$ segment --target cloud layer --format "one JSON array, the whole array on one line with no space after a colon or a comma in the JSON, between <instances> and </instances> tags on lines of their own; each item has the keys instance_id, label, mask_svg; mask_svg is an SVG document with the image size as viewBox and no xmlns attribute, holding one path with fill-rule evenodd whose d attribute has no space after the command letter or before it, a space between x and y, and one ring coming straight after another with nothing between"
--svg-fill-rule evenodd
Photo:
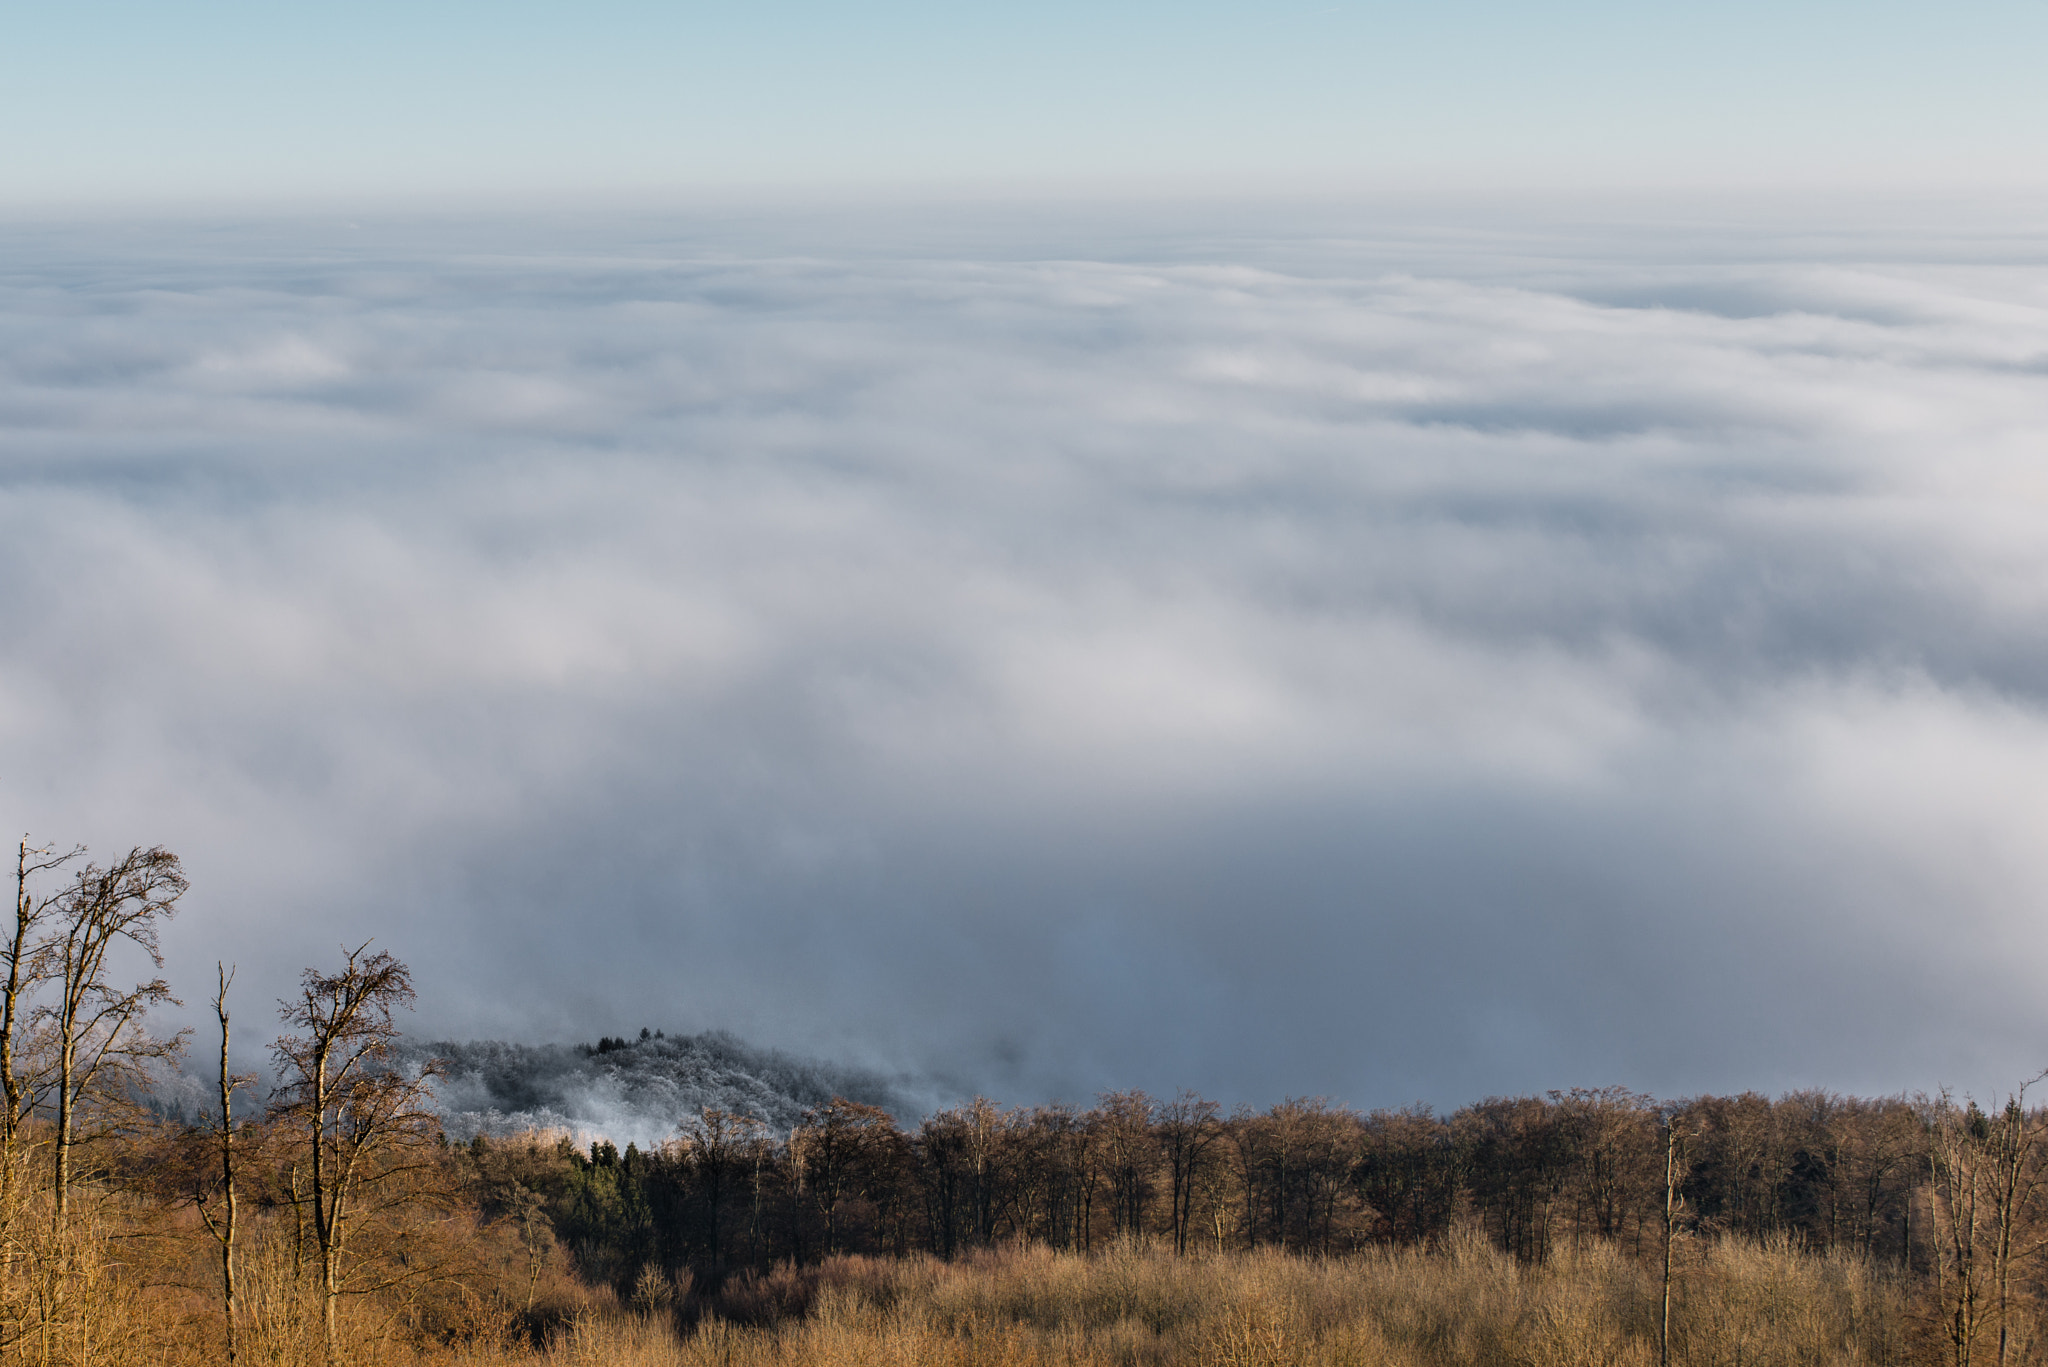
<instances>
[{"instance_id":1,"label":"cloud layer","mask_svg":"<svg viewBox=\"0 0 2048 1367\"><path fill-rule=\"evenodd\" d=\"M0 787L20 826L101 846L161 840L186 855L196 885L172 965L189 987L220 953L277 995L300 965L372 933L418 970L424 1031L530 1040L707 1028L1018 1098L1195 1085L1234 1100L1320 1092L1363 1105L1616 1081L1650 1089L1998 1085L2048 1061L2042 776L2048 773L2048 269L2005 239L1463 224L1136 223L1109 215L958 228L910 218L837 226L791 212L752 219L16 231L0 271Z\"/></svg>"}]
</instances>

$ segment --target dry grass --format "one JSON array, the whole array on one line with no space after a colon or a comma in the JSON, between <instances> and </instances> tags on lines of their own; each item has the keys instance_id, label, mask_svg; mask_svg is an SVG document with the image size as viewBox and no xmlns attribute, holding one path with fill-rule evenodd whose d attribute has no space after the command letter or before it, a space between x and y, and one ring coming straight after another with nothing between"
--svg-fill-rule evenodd
<instances>
[{"instance_id":1,"label":"dry grass","mask_svg":"<svg viewBox=\"0 0 2048 1367\"><path fill-rule=\"evenodd\" d=\"M1020 1248L947 1264L842 1259L806 1273L783 1272L781 1288L737 1287L732 1307L753 1315L776 1303L789 1317L753 1327L712 1313L679 1333L660 1317L588 1317L573 1325L545 1356L550 1367L780 1367L1025 1367L1192 1364L1219 1367L1480 1367L1647 1367L1657 1361L1658 1282L1654 1271L1604 1248L1561 1256L1541 1268L1524 1268L1476 1241L1442 1254L1396 1253L1318 1262L1274 1252L1178 1259L1154 1250L1127 1248L1088 1258ZM1905 1295L1891 1279L1863 1264L1726 1243L1695 1251L1674 1314L1674 1360L1690 1367L1839 1367L1904 1362Z\"/></svg>"},{"instance_id":2,"label":"dry grass","mask_svg":"<svg viewBox=\"0 0 2048 1367\"><path fill-rule=\"evenodd\" d=\"M74 1188L69 1214L60 1221L41 1175L23 1161L0 1188L0 1364L33 1363L42 1367L172 1367L225 1360L217 1248L192 1209L91 1187ZM505 1230L480 1231L465 1216L444 1221L435 1238L417 1240L407 1252L460 1273L402 1279L373 1268L389 1286L373 1294L343 1297L337 1310L339 1350L330 1363L325 1353L322 1317L309 1263L286 1218L245 1209L238 1252L238 1363L254 1367L383 1367L388 1364L433 1364L466 1354L479 1360L511 1360L516 1345L544 1328L617 1307L612 1297L584 1286L559 1264L532 1280ZM463 1257L436 1258L452 1247Z\"/></svg>"}]
</instances>

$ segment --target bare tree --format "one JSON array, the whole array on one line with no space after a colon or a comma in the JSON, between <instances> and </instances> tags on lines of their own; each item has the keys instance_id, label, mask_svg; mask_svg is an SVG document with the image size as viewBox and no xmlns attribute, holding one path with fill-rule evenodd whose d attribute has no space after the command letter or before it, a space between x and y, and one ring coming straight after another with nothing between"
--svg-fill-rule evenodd
<instances>
[{"instance_id":1,"label":"bare tree","mask_svg":"<svg viewBox=\"0 0 2048 1367\"><path fill-rule=\"evenodd\" d=\"M1098 1094L1097 1106L1090 1114L1090 1123L1100 1141L1096 1153L1110 1197L1114 1232L1120 1237L1142 1237L1145 1210L1150 1196L1151 1161L1154 1156L1150 1130L1155 1102L1141 1089Z\"/></svg>"},{"instance_id":2,"label":"bare tree","mask_svg":"<svg viewBox=\"0 0 2048 1367\"><path fill-rule=\"evenodd\" d=\"M1176 1254L1183 1255L1187 1252L1196 1183L1207 1165L1211 1150L1221 1134L1218 1104L1183 1088L1172 1101L1159 1104L1155 1123L1168 1168L1172 1239Z\"/></svg>"},{"instance_id":3,"label":"bare tree","mask_svg":"<svg viewBox=\"0 0 2048 1367\"><path fill-rule=\"evenodd\" d=\"M793 1130L789 1144L791 1164L801 1190L807 1191L822 1220L826 1254L838 1253L844 1205L868 1197L897 1132L887 1112L877 1107L836 1097L824 1107L806 1111L800 1124Z\"/></svg>"},{"instance_id":4,"label":"bare tree","mask_svg":"<svg viewBox=\"0 0 2048 1367\"><path fill-rule=\"evenodd\" d=\"M1465 1153L1455 1141L1452 1125L1419 1102L1401 1110L1379 1110L1361 1120L1358 1156L1350 1176L1371 1217L1373 1233L1381 1243L1418 1246L1441 1237L1451 1227L1466 1183L1462 1171Z\"/></svg>"},{"instance_id":5,"label":"bare tree","mask_svg":"<svg viewBox=\"0 0 2048 1367\"><path fill-rule=\"evenodd\" d=\"M722 1270L725 1262L721 1216L723 1204L735 1177L744 1169L754 1142L766 1132L765 1124L753 1116L714 1108L702 1108L695 1122L688 1126L684 1138L685 1152L696 1180L705 1197L708 1221L708 1245L714 1270Z\"/></svg>"},{"instance_id":6,"label":"bare tree","mask_svg":"<svg viewBox=\"0 0 2048 1367\"><path fill-rule=\"evenodd\" d=\"M961 1179L966 1160L967 1138L966 1124L957 1109L947 1109L925 1117L917 1135L917 1150L920 1157L919 1174L926 1193L928 1229L939 1257L951 1262L961 1230L959 1214Z\"/></svg>"},{"instance_id":7,"label":"bare tree","mask_svg":"<svg viewBox=\"0 0 2048 1367\"><path fill-rule=\"evenodd\" d=\"M1659 1367L1670 1367L1670 1332L1673 1279L1673 1253L1677 1224L1683 1202L1679 1190L1687 1163L1685 1148L1690 1136L1677 1106L1670 1106L1661 1118L1664 1144L1664 1178L1662 1228L1662 1279L1659 1333Z\"/></svg>"},{"instance_id":8,"label":"bare tree","mask_svg":"<svg viewBox=\"0 0 2048 1367\"><path fill-rule=\"evenodd\" d=\"M230 1017L225 998L235 975L234 970L217 963L218 990L213 1002L220 1028L218 1091L220 1107L216 1128L219 1162L217 1179L199 1183L195 1201L205 1226L220 1247L223 1305L226 1341L226 1362L233 1367L238 1351L235 1257L239 1215L233 1109L234 1093L255 1081L253 1075L231 1073L229 1061ZM218 1214L210 1207L217 1194L219 1201Z\"/></svg>"},{"instance_id":9,"label":"bare tree","mask_svg":"<svg viewBox=\"0 0 2048 1367\"><path fill-rule=\"evenodd\" d=\"M1068 1104L1052 1103L1013 1119L1013 1135L1018 1154L1018 1198L1026 1205L1026 1222L1036 1224L1040 1237L1055 1248L1086 1248L1096 1170L1090 1150L1094 1135L1083 1119Z\"/></svg>"},{"instance_id":10,"label":"bare tree","mask_svg":"<svg viewBox=\"0 0 2048 1367\"><path fill-rule=\"evenodd\" d=\"M56 1000L37 1009L35 1018L50 1027L56 1111L54 1185L58 1221L67 1216L75 1146L92 1136L80 1129L81 1118L93 1102L111 1100L133 1091L150 1063L175 1057L182 1050L183 1034L163 1039L146 1032L142 1021L149 1007L178 1002L160 976L124 989L110 984L111 955L123 942L140 951L160 970L159 930L189 886L177 857L161 847L135 848L105 867L87 864L51 905L52 928L35 953L32 972L55 985Z\"/></svg>"},{"instance_id":11,"label":"bare tree","mask_svg":"<svg viewBox=\"0 0 2048 1367\"><path fill-rule=\"evenodd\" d=\"M1977 1268L1985 1188L1981 1150L1990 1138L1990 1123L1973 1101L1959 1108L1945 1091L1932 1101L1922 1100L1923 1122L1927 1130L1932 1236L1931 1241L1937 1298L1955 1367L1969 1366L1983 1320L1981 1274Z\"/></svg>"},{"instance_id":12,"label":"bare tree","mask_svg":"<svg viewBox=\"0 0 2048 1367\"><path fill-rule=\"evenodd\" d=\"M1618 1238L1628 1209L1642 1193L1642 1160L1652 1150L1647 1138L1654 1104L1651 1099L1619 1086L1595 1089L1577 1088L1547 1094L1563 1120L1567 1149L1577 1165L1580 1218L1575 1225L1575 1236L1581 1238L1589 1232L1601 1239Z\"/></svg>"},{"instance_id":13,"label":"bare tree","mask_svg":"<svg viewBox=\"0 0 2048 1367\"><path fill-rule=\"evenodd\" d=\"M2013 1283L2016 1269L2048 1247L2048 1239L2043 1239L2037 1222L2045 1174L2041 1150L2043 1118L2026 1110L2025 1098L2028 1088L2048 1076L2047 1072L2031 1078L2010 1096L1999 1118L1990 1126L1991 1205L1996 1227L1992 1268L1999 1328L1997 1362L2004 1367L2012 1351Z\"/></svg>"},{"instance_id":14,"label":"bare tree","mask_svg":"<svg viewBox=\"0 0 2048 1367\"><path fill-rule=\"evenodd\" d=\"M1014 1119L988 1098L976 1096L959 1112L964 1123L966 1170L969 1183L969 1199L975 1239L983 1246L994 1244L998 1221L1006 1206L1008 1148Z\"/></svg>"},{"instance_id":15,"label":"bare tree","mask_svg":"<svg viewBox=\"0 0 2048 1367\"><path fill-rule=\"evenodd\" d=\"M0 949L6 968L5 986L0 986L0 1091L4 1091L5 1115L0 1117L0 1192L12 1181L19 1129L40 1099L39 1079L24 1068L19 1051L31 1015L30 1003L41 980L42 966L38 959L41 931L61 893L40 894L32 890L31 883L41 875L57 870L85 853L81 845L60 853L53 848L32 846L25 834L18 845L16 913L9 937Z\"/></svg>"},{"instance_id":16,"label":"bare tree","mask_svg":"<svg viewBox=\"0 0 2048 1367\"><path fill-rule=\"evenodd\" d=\"M401 1179L433 1165L428 1149L439 1128L428 1106L431 1081L440 1071L435 1060L413 1070L399 1066L392 1049L399 1035L393 1020L394 1011L412 1006L415 996L407 967L387 952L370 953L367 943L348 953L339 973L305 970L298 999L280 1002L282 1020L292 1030L272 1046L281 1079L278 1113L301 1133L307 1152L307 1191L319 1267L325 1351L330 1362L335 1354L337 1301L346 1286L352 1238L360 1221L406 1196L402 1190L379 1205L379 1190L403 1187Z\"/></svg>"},{"instance_id":17,"label":"bare tree","mask_svg":"<svg viewBox=\"0 0 2048 1367\"><path fill-rule=\"evenodd\" d=\"M1231 1165L1240 1202L1239 1218L1246 1247L1256 1248L1260 1241L1259 1210L1262 1202L1263 1174L1268 1165L1267 1128L1248 1105L1239 1103L1224 1128L1229 1147L1225 1153Z\"/></svg>"},{"instance_id":18,"label":"bare tree","mask_svg":"<svg viewBox=\"0 0 2048 1367\"><path fill-rule=\"evenodd\" d=\"M1946 1092L1920 1107L1927 1134L1936 1290L1955 1367L1969 1367L1985 1329L1994 1318L1998 1326L1996 1361L2004 1365L2012 1351L2011 1319L2017 1271L2048 1247L2037 1231L2044 1193L2043 1120L2024 1106L2026 1089L2043 1079L2038 1075L2011 1095L1998 1115L1987 1114L1972 1100L1959 1108Z\"/></svg>"}]
</instances>

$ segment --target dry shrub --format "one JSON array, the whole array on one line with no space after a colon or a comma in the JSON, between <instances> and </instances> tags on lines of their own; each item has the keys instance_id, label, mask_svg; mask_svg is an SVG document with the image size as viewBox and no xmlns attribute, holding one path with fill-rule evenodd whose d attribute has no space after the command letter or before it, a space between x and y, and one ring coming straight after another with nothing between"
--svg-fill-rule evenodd
<instances>
[{"instance_id":1,"label":"dry shrub","mask_svg":"<svg viewBox=\"0 0 2048 1367\"><path fill-rule=\"evenodd\" d=\"M1845 1367L1851 1364L1905 1362L1907 1289L1896 1275L1853 1254L1803 1255L1781 1240L1763 1246L1728 1238L1694 1251L1686 1261L1674 1307L1673 1334L1676 1355L1690 1367Z\"/></svg>"},{"instance_id":2,"label":"dry shrub","mask_svg":"<svg viewBox=\"0 0 2048 1367\"><path fill-rule=\"evenodd\" d=\"M558 1335L546 1358L555 1367L675 1367L697 1360L667 1324L648 1317L593 1314L579 1317Z\"/></svg>"},{"instance_id":3,"label":"dry shrub","mask_svg":"<svg viewBox=\"0 0 2048 1367\"><path fill-rule=\"evenodd\" d=\"M625 1300L579 1282L556 1260L536 1276L514 1246L491 1253L491 1231L449 1227L444 1241L476 1243L475 1279L435 1279L342 1302L339 1367L972 1367L1648 1367L1657 1357L1659 1270L1610 1246L1561 1251L1544 1265L1522 1265L1468 1232L1435 1251L1380 1251L1323 1260L1271 1250L1176 1257L1163 1247L1123 1243L1087 1256L1022 1245L980 1251L954 1262L837 1257L815 1266L736 1274L714 1292L647 1266ZM60 1232L44 1195L20 1189L0 1206L1 1363L31 1360L59 1367L218 1363L221 1345L216 1262L197 1226L106 1195L83 1197ZM1905 1285L1863 1260L1725 1240L1686 1246L1673 1307L1673 1361L1686 1367L1859 1367L1909 1362ZM241 1250L240 1360L255 1367L322 1367L320 1310L286 1219L253 1214Z\"/></svg>"},{"instance_id":4,"label":"dry shrub","mask_svg":"<svg viewBox=\"0 0 2048 1367\"><path fill-rule=\"evenodd\" d=\"M222 1361L225 1348L217 1248L189 1208L85 1185L73 1188L67 1217L58 1221L44 1176L25 1160L0 1192L0 1364L34 1362L40 1367L169 1367ZM455 1360L502 1362L509 1358L515 1306L488 1277L432 1276L397 1283L372 1294L344 1298L339 1307L336 1367L365 1367ZM245 1209L238 1251L238 1359L252 1367L322 1367L325 1362L320 1305L288 1220ZM450 1222L433 1237L444 1247L485 1246L473 1228ZM434 1253L436 1248L415 1240L406 1251ZM549 1294L565 1295L563 1286L549 1284ZM474 1260L464 1270L490 1270Z\"/></svg>"},{"instance_id":5,"label":"dry shrub","mask_svg":"<svg viewBox=\"0 0 2048 1367\"><path fill-rule=\"evenodd\" d=\"M887 1302L904 1294L917 1282L917 1270L927 1262L922 1257L893 1262L856 1255L836 1255L819 1264L799 1267L785 1262L765 1272L749 1269L729 1278L717 1294L703 1299L711 1312L724 1319L752 1326L770 1326L809 1315L822 1293L835 1288L855 1288L871 1299Z\"/></svg>"},{"instance_id":6,"label":"dry shrub","mask_svg":"<svg viewBox=\"0 0 2048 1367\"><path fill-rule=\"evenodd\" d=\"M1544 1266L1524 1266L1469 1236L1436 1253L1387 1252L1318 1261L1275 1251L1176 1258L1162 1249L1124 1245L1088 1257L1028 1247L990 1250L957 1261L838 1259L822 1266L733 1279L721 1300L746 1318L710 1313L678 1337L659 1318L581 1320L550 1354L561 1363L617 1362L624 1367L894 1367L1153 1367L1647 1367L1656 1360L1660 1284L1657 1271L1608 1246L1561 1253ZM1734 1362L1758 1366L1841 1367L1899 1362L1904 1300L1899 1285L1857 1259L1820 1257L1726 1242L1690 1251L1674 1316L1674 1361L1691 1367Z\"/></svg>"},{"instance_id":7,"label":"dry shrub","mask_svg":"<svg viewBox=\"0 0 2048 1367\"><path fill-rule=\"evenodd\" d=\"M182 1295L152 1294L144 1289L161 1279L158 1230L151 1228L149 1208L84 1190L74 1191L68 1215L60 1222L51 1196L24 1162L11 1173L0 1199L0 1360L32 1361L50 1366L153 1361L190 1346L195 1329L193 1309Z\"/></svg>"},{"instance_id":8,"label":"dry shrub","mask_svg":"<svg viewBox=\"0 0 2048 1367\"><path fill-rule=\"evenodd\" d=\"M263 1229L241 1246L238 1271L239 1347L241 1360L269 1367L297 1367L320 1362L322 1352L320 1304L308 1280L297 1272L289 1245L275 1230Z\"/></svg>"},{"instance_id":9,"label":"dry shrub","mask_svg":"<svg viewBox=\"0 0 2048 1367\"><path fill-rule=\"evenodd\" d=\"M1283 1308L1258 1301L1246 1301L1229 1309L1211 1323L1205 1338L1200 1360L1215 1367L1290 1367L1300 1359L1298 1336L1291 1333Z\"/></svg>"}]
</instances>

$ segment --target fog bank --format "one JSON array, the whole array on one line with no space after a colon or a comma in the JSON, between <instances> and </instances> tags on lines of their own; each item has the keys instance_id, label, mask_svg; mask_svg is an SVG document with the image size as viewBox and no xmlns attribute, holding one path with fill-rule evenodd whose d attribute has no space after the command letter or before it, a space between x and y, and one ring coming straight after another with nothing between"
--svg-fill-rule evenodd
<instances>
[{"instance_id":1,"label":"fog bank","mask_svg":"<svg viewBox=\"0 0 2048 1367\"><path fill-rule=\"evenodd\" d=\"M2048 771L2048 276L2035 238L1988 221L1937 233L1678 222L1622 226L1329 207L1288 214L747 215L15 230L0 247L0 806L37 835L178 849L196 886L169 941L174 979L195 1000L216 955L241 962L251 1016L310 963L373 935L417 970L420 1038L579 1039L653 1020L1017 1101L1186 1084L1235 1101L1323 1093L1361 1106L1609 1082L1655 1091L1999 1085L2036 1070L2047 1035L2040 776Z\"/></svg>"}]
</instances>

